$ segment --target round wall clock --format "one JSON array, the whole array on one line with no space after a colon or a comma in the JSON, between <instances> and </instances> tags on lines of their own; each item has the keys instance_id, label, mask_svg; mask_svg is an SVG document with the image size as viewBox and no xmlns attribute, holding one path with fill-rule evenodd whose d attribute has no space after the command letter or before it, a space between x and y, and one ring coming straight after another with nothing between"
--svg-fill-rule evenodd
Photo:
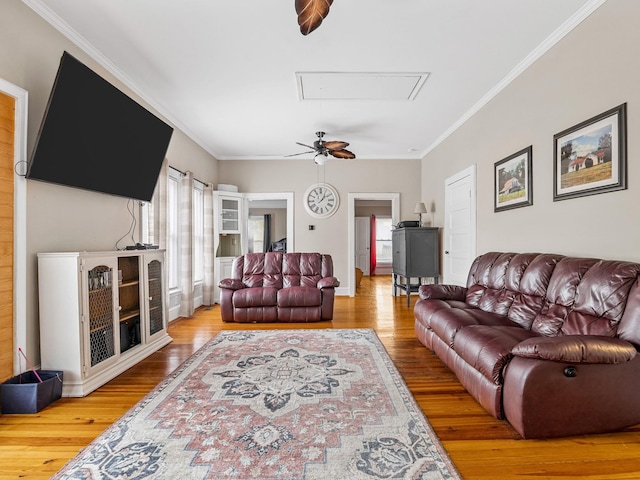
<instances>
[{"instance_id":1,"label":"round wall clock","mask_svg":"<svg viewBox=\"0 0 640 480\"><path fill-rule=\"evenodd\" d=\"M310 215L317 218L328 218L336 212L339 206L339 197L335 188L327 183L318 183L309 187L305 193L303 201L305 208Z\"/></svg>"}]
</instances>

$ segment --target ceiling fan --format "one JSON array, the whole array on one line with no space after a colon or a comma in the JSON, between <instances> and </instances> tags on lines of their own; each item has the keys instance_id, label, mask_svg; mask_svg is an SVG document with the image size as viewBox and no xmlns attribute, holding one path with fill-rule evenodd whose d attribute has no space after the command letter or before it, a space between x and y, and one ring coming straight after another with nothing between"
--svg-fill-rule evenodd
<instances>
[{"instance_id":1,"label":"ceiling fan","mask_svg":"<svg viewBox=\"0 0 640 480\"><path fill-rule=\"evenodd\" d=\"M311 153L315 153L314 162L319 165L325 165L328 155L341 159L352 159L356 158L355 154L345 148L350 144L343 141L325 141L323 138L326 132L319 131L315 133L319 140L314 141L313 146L297 142L297 144L311 149L311 150L287 156L296 156Z\"/></svg>"},{"instance_id":2,"label":"ceiling fan","mask_svg":"<svg viewBox=\"0 0 640 480\"><path fill-rule=\"evenodd\" d=\"M330 7L334 0L295 0L295 6L298 17L298 25L299 23L301 33L306 36L307 35L319 27L325 17L328 15Z\"/></svg>"}]
</instances>

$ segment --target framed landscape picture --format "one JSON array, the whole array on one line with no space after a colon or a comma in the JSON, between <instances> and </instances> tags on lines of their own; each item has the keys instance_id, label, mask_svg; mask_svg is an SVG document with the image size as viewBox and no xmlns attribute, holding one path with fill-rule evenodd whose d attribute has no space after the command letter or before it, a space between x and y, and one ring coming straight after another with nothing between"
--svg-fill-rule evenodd
<instances>
[{"instance_id":1,"label":"framed landscape picture","mask_svg":"<svg viewBox=\"0 0 640 480\"><path fill-rule=\"evenodd\" d=\"M530 205L533 205L532 175L532 145L494 164L494 211L497 212Z\"/></svg>"},{"instance_id":2,"label":"framed landscape picture","mask_svg":"<svg viewBox=\"0 0 640 480\"><path fill-rule=\"evenodd\" d=\"M626 103L554 135L554 201L619 190L627 189L626 142Z\"/></svg>"}]
</instances>

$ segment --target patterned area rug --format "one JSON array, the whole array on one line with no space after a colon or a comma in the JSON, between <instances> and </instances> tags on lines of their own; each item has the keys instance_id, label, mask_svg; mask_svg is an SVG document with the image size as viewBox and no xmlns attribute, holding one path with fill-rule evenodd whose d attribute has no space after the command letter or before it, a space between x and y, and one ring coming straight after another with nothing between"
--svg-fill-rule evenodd
<instances>
[{"instance_id":1,"label":"patterned area rug","mask_svg":"<svg viewBox=\"0 0 640 480\"><path fill-rule=\"evenodd\" d=\"M269 479L312 479L323 480L400 479L424 480L461 478L414 400L374 331L367 329L327 329L323 330L229 331L220 333L64 467L54 478L95 479Z\"/></svg>"}]
</instances>

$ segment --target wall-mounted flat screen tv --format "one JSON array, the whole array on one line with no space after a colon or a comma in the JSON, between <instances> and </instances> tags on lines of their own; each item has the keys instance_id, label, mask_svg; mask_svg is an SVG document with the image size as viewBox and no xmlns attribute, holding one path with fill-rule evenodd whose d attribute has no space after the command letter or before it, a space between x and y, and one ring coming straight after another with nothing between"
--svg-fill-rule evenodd
<instances>
[{"instance_id":1,"label":"wall-mounted flat screen tv","mask_svg":"<svg viewBox=\"0 0 640 480\"><path fill-rule=\"evenodd\" d=\"M38 180L145 201L151 200L173 131L171 127L69 54L64 51L26 175L30 179Z\"/></svg>"}]
</instances>

